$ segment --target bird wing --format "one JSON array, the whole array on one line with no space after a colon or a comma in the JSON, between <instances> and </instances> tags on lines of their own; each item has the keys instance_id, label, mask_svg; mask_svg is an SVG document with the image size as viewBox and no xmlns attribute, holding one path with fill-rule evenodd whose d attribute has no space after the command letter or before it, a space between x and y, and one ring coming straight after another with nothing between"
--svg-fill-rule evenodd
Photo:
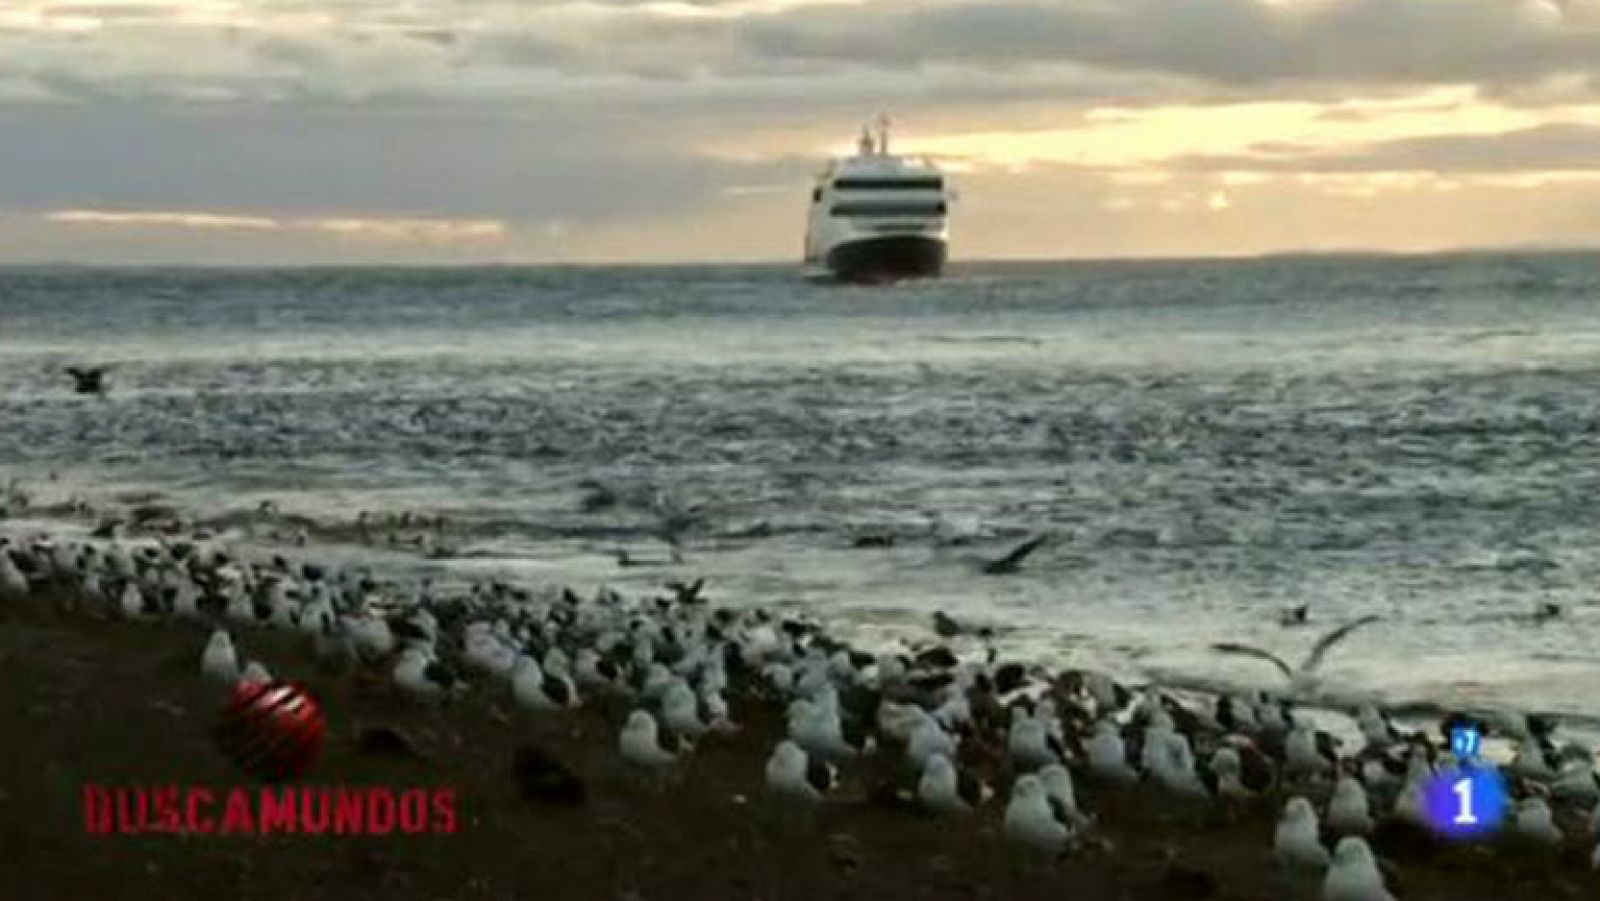
<instances>
[{"instance_id":1,"label":"bird wing","mask_svg":"<svg viewBox=\"0 0 1600 901\"><path fill-rule=\"evenodd\" d=\"M1342 641L1358 628L1380 620L1381 616L1374 614L1356 619L1333 630L1322 637L1311 650L1301 668L1302 672L1310 674L1319 666L1327 653L1332 647Z\"/></svg>"},{"instance_id":2,"label":"bird wing","mask_svg":"<svg viewBox=\"0 0 1600 901\"><path fill-rule=\"evenodd\" d=\"M1045 535L1041 534L1029 539L1016 547L1004 557L987 563L984 568L986 572L993 573L1009 572L1017 567L1045 541Z\"/></svg>"},{"instance_id":3,"label":"bird wing","mask_svg":"<svg viewBox=\"0 0 1600 901\"><path fill-rule=\"evenodd\" d=\"M1268 661L1275 665L1287 677L1292 679L1294 674L1292 669L1280 658L1270 652L1251 646L1235 643L1216 643L1211 645L1211 649L1220 653L1247 656Z\"/></svg>"}]
</instances>

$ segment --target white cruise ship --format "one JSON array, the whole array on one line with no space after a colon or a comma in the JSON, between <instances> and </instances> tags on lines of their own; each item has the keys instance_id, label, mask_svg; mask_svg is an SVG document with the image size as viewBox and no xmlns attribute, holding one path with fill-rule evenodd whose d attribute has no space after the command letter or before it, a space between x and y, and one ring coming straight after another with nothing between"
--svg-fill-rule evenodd
<instances>
[{"instance_id":1,"label":"white cruise ship","mask_svg":"<svg viewBox=\"0 0 1600 901\"><path fill-rule=\"evenodd\" d=\"M864 129L855 155L833 159L817 178L812 191L805 245L804 271L807 277L854 282L879 282L939 276L946 262L948 235L947 213L954 196L946 187L943 173L931 160L889 153L887 120L880 117L876 136L870 128Z\"/></svg>"}]
</instances>

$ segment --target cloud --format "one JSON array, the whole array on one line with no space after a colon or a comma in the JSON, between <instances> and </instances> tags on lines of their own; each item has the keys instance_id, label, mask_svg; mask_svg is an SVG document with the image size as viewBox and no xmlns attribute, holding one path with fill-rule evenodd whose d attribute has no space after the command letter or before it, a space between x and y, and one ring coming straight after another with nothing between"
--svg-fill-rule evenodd
<instances>
[{"instance_id":1,"label":"cloud","mask_svg":"<svg viewBox=\"0 0 1600 901\"><path fill-rule=\"evenodd\" d=\"M501 220L483 219L464 220L404 218L374 218L341 216L288 218L211 212L146 210L94 210L73 209L51 211L41 216L45 221L57 224L126 228L178 229L211 232L260 232L295 231L319 233L355 240L385 243L445 243L503 240L507 234L507 224Z\"/></svg>"},{"instance_id":2,"label":"cloud","mask_svg":"<svg viewBox=\"0 0 1600 901\"><path fill-rule=\"evenodd\" d=\"M1453 173L1600 173L1600 126L1571 122L1554 122L1526 128L1485 134L1428 135L1350 147L1321 148L1257 146L1255 152L1220 155L1193 155L1172 161L1174 168L1204 171L1349 173L1372 172L1423 171Z\"/></svg>"},{"instance_id":3,"label":"cloud","mask_svg":"<svg viewBox=\"0 0 1600 901\"><path fill-rule=\"evenodd\" d=\"M768 0L718 2L521 2L490 0L395 4L368 0L331 0L271 3L230 0L71 3L16 0L0 13L0 80L49 76L64 97L90 92L120 96L224 96L276 100L303 94L362 98L433 97L491 100L548 93L552 74L585 81L628 78L672 84L718 79L743 88L769 79L851 76L859 99L873 95L875 77L952 66L992 75L1066 66L1107 88L1109 75L1183 79L1222 90L1317 85L1471 84L1506 94L1551 89L1590 90L1600 66L1600 0L1294 0L945 0L782 3ZM1069 95L1079 89L1071 77L1053 86Z\"/></svg>"},{"instance_id":4,"label":"cloud","mask_svg":"<svg viewBox=\"0 0 1600 901\"><path fill-rule=\"evenodd\" d=\"M1404 240L1406 227L1361 218L1387 203L1396 223L1458 205L1462 216L1542 196L1572 224L1595 153L1600 99L1600 0L946 0L6 0L0 10L0 207L10 242L27 227L49 233L36 252L78 248L115 257L222 252L269 257L421 253L542 257L787 256L798 239L803 188L825 153L847 147L862 119L884 108L901 121L900 146L939 153L963 186L962 241L981 252L1195 251L1218 246L1251 248L1348 236ZM1519 205L1497 227L1545 228ZM1450 233L1463 242L1492 237L1488 225ZM1321 214L1298 232L1272 220Z\"/></svg>"},{"instance_id":5,"label":"cloud","mask_svg":"<svg viewBox=\"0 0 1600 901\"><path fill-rule=\"evenodd\" d=\"M49 222L94 225L171 227L204 230L275 230L283 227L281 222L268 217L186 212L152 211L59 210L48 213L45 217Z\"/></svg>"}]
</instances>

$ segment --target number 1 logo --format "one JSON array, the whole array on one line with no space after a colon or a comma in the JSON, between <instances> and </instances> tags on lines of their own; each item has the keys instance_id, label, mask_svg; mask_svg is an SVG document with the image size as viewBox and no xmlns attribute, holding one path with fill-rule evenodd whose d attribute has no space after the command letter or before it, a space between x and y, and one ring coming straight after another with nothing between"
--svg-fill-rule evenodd
<instances>
[{"instance_id":1,"label":"number 1 logo","mask_svg":"<svg viewBox=\"0 0 1600 901\"><path fill-rule=\"evenodd\" d=\"M1479 821L1473 810L1473 783L1471 779L1464 778L1455 783L1453 789L1459 801L1459 811L1453 821L1456 825L1469 826L1478 825Z\"/></svg>"}]
</instances>

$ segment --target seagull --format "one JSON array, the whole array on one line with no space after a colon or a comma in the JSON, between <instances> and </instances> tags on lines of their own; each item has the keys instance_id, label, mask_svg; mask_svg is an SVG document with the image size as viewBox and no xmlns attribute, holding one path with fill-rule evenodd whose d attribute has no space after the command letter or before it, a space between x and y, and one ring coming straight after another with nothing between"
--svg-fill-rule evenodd
<instances>
[{"instance_id":1,"label":"seagull","mask_svg":"<svg viewBox=\"0 0 1600 901\"><path fill-rule=\"evenodd\" d=\"M1136 784L1139 780L1138 774L1127 761L1125 744L1114 723L1106 720L1101 720L1096 724L1094 734L1086 746L1091 774L1099 781L1114 785L1129 786Z\"/></svg>"},{"instance_id":2,"label":"seagull","mask_svg":"<svg viewBox=\"0 0 1600 901\"><path fill-rule=\"evenodd\" d=\"M807 699L799 699L791 705L788 718L788 736L807 751L830 760L853 758L860 754L860 749L853 746L846 740L837 710L822 705Z\"/></svg>"},{"instance_id":3,"label":"seagull","mask_svg":"<svg viewBox=\"0 0 1600 901\"><path fill-rule=\"evenodd\" d=\"M1056 813L1050 802L1043 782L1036 774L1026 774L1016 780L1005 812L1003 830L1007 839L1037 852L1056 854L1063 851L1071 834L1068 826L1057 818Z\"/></svg>"},{"instance_id":4,"label":"seagull","mask_svg":"<svg viewBox=\"0 0 1600 901\"><path fill-rule=\"evenodd\" d=\"M252 660L247 665L239 678L239 685L269 684L273 681L269 671L260 662Z\"/></svg>"},{"instance_id":5,"label":"seagull","mask_svg":"<svg viewBox=\"0 0 1600 901\"><path fill-rule=\"evenodd\" d=\"M1563 842L1562 834L1554 824L1550 808L1541 797L1532 796L1525 799L1518 804L1515 817L1515 831L1518 836L1526 840L1549 846L1558 846Z\"/></svg>"},{"instance_id":6,"label":"seagull","mask_svg":"<svg viewBox=\"0 0 1600 901\"><path fill-rule=\"evenodd\" d=\"M1031 716L1018 715L1011 723L1008 739L1009 756L1020 771L1032 771L1059 761L1058 753L1051 747L1047 724L1043 721Z\"/></svg>"},{"instance_id":7,"label":"seagull","mask_svg":"<svg viewBox=\"0 0 1600 901\"><path fill-rule=\"evenodd\" d=\"M1326 772L1333 764L1319 752L1317 732L1309 725L1301 723L1295 725L1289 733L1285 742L1285 758L1284 771L1286 776L1319 776Z\"/></svg>"},{"instance_id":8,"label":"seagull","mask_svg":"<svg viewBox=\"0 0 1600 901\"><path fill-rule=\"evenodd\" d=\"M1078 805L1070 771L1061 763L1053 763L1040 770L1037 774L1045 787L1047 796L1057 818L1075 829L1085 829L1089 824L1089 819L1081 810Z\"/></svg>"},{"instance_id":9,"label":"seagull","mask_svg":"<svg viewBox=\"0 0 1600 901\"><path fill-rule=\"evenodd\" d=\"M1045 542L1046 536L1041 534L1029 539L1016 547L1004 557L984 562L981 567L981 572L987 575L1002 575L1014 573L1019 569L1024 560Z\"/></svg>"},{"instance_id":10,"label":"seagull","mask_svg":"<svg viewBox=\"0 0 1600 901\"><path fill-rule=\"evenodd\" d=\"M1562 765L1556 780L1552 786L1553 796L1559 800L1568 801L1600 810L1600 785L1597 780L1593 761L1585 752L1583 756L1574 757Z\"/></svg>"},{"instance_id":11,"label":"seagull","mask_svg":"<svg viewBox=\"0 0 1600 901\"><path fill-rule=\"evenodd\" d=\"M109 367L103 366L83 369L76 367L67 367L65 372L74 379L74 389L77 394L98 395L103 395L107 389L105 381L105 375Z\"/></svg>"},{"instance_id":12,"label":"seagull","mask_svg":"<svg viewBox=\"0 0 1600 901\"><path fill-rule=\"evenodd\" d=\"M1255 797L1255 793L1244 784L1242 776L1242 761L1238 751L1235 747L1224 745L1215 751L1210 762L1210 767L1217 780L1217 793L1229 802L1242 802L1250 800Z\"/></svg>"},{"instance_id":13,"label":"seagull","mask_svg":"<svg viewBox=\"0 0 1600 901\"><path fill-rule=\"evenodd\" d=\"M1385 887L1382 876L1366 840L1350 835L1340 840L1336 848L1331 865L1324 879L1321 901L1395 901Z\"/></svg>"},{"instance_id":14,"label":"seagull","mask_svg":"<svg viewBox=\"0 0 1600 901\"><path fill-rule=\"evenodd\" d=\"M1327 633L1317 641L1298 669L1291 667L1275 654L1252 646L1229 642L1212 644L1212 649L1221 653L1253 657L1271 662L1294 684L1301 685L1309 681L1331 648L1342 641L1359 628L1381 620L1381 616L1374 614L1355 619Z\"/></svg>"},{"instance_id":15,"label":"seagull","mask_svg":"<svg viewBox=\"0 0 1600 901\"><path fill-rule=\"evenodd\" d=\"M1329 865L1329 854L1320 842L1316 813L1307 798L1296 796L1289 799L1275 832L1274 853L1280 863L1295 869L1322 869Z\"/></svg>"},{"instance_id":16,"label":"seagull","mask_svg":"<svg viewBox=\"0 0 1600 901\"><path fill-rule=\"evenodd\" d=\"M935 632L942 638L951 638L962 634L966 630L959 622L941 610L935 612L933 616Z\"/></svg>"},{"instance_id":17,"label":"seagull","mask_svg":"<svg viewBox=\"0 0 1600 901\"><path fill-rule=\"evenodd\" d=\"M419 648L409 647L402 652L393 670L393 681L410 696L425 700L436 700L459 684L453 672Z\"/></svg>"},{"instance_id":18,"label":"seagull","mask_svg":"<svg viewBox=\"0 0 1600 901\"><path fill-rule=\"evenodd\" d=\"M917 796L920 803L934 813L952 815L971 813L983 801L983 785L968 774L957 770L949 757L942 753L933 753L926 758L917 788Z\"/></svg>"},{"instance_id":19,"label":"seagull","mask_svg":"<svg viewBox=\"0 0 1600 901\"><path fill-rule=\"evenodd\" d=\"M590 692L614 692L622 685L623 673L614 661L605 658L592 648L585 647L578 650L575 662L575 673L580 688Z\"/></svg>"},{"instance_id":20,"label":"seagull","mask_svg":"<svg viewBox=\"0 0 1600 901\"><path fill-rule=\"evenodd\" d=\"M676 763L678 755L661 744L659 730L655 719L647 710L634 710L630 715L619 737L619 749L624 759L629 763L642 769L659 772L667 770Z\"/></svg>"},{"instance_id":21,"label":"seagull","mask_svg":"<svg viewBox=\"0 0 1600 901\"><path fill-rule=\"evenodd\" d=\"M531 656L519 655L512 676L512 690L515 701L520 705L534 710L549 712L577 706L577 694L569 680L545 671Z\"/></svg>"},{"instance_id":22,"label":"seagull","mask_svg":"<svg viewBox=\"0 0 1600 901\"><path fill-rule=\"evenodd\" d=\"M0 597L19 600L27 597L30 591L29 581L13 559L9 551L4 545L0 543Z\"/></svg>"},{"instance_id":23,"label":"seagull","mask_svg":"<svg viewBox=\"0 0 1600 901\"><path fill-rule=\"evenodd\" d=\"M228 633L224 630L218 628L212 634L202 655L201 664L202 673L209 678L231 685L237 683L240 673L238 658Z\"/></svg>"},{"instance_id":24,"label":"seagull","mask_svg":"<svg viewBox=\"0 0 1600 901\"><path fill-rule=\"evenodd\" d=\"M836 771L831 765L810 756L798 745L786 738L778 744L769 758L765 770L766 787L780 797L817 804L835 786L837 779Z\"/></svg>"},{"instance_id":25,"label":"seagull","mask_svg":"<svg viewBox=\"0 0 1600 901\"><path fill-rule=\"evenodd\" d=\"M663 722L670 730L691 740L698 740L711 728L699 717L699 700L691 687L681 678L677 678L662 696L661 705Z\"/></svg>"},{"instance_id":26,"label":"seagull","mask_svg":"<svg viewBox=\"0 0 1600 901\"><path fill-rule=\"evenodd\" d=\"M923 766L928 758L935 754L942 754L948 757L956 754L956 740L944 730L937 719L930 715L925 714L920 722L913 729L907 742L907 757L911 764L919 768Z\"/></svg>"},{"instance_id":27,"label":"seagull","mask_svg":"<svg viewBox=\"0 0 1600 901\"><path fill-rule=\"evenodd\" d=\"M1371 832L1374 825L1371 817L1368 797L1360 782L1349 776L1341 776L1336 783L1327 811L1327 825L1330 831L1339 836L1364 836Z\"/></svg>"}]
</instances>

